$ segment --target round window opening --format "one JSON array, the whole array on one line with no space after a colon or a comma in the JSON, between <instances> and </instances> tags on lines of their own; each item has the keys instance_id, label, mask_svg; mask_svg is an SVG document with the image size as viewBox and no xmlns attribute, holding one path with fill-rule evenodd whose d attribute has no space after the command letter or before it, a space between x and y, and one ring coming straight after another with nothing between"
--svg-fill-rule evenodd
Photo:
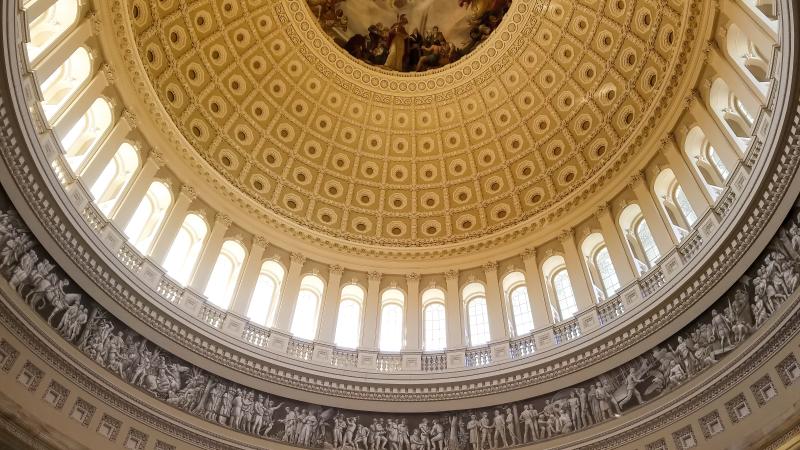
<instances>
[{"instance_id":1,"label":"round window opening","mask_svg":"<svg viewBox=\"0 0 800 450\"><path fill-rule=\"evenodd\" d=\"M443 67L460 59L474 50L498 27L511 5L511 0L441 0L433 2L420 0L373 0L365 7L365 0L306 0L313 15L318 21L323 31L352 56L368 64L388 70L402 72L422 72Z\"/></svg>"}]
</instances>

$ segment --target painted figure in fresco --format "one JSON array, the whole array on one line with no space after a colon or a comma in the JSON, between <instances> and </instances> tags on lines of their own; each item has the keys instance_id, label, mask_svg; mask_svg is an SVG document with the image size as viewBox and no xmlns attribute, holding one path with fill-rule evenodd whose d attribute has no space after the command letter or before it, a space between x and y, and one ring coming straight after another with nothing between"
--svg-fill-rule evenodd
<instances>
[{"instance_id":1,"label":"painted figure in fresco","mask_svg":"<svg viewBox=\"0 0 800 450\"><path fill-rule=\"evenodd\" d=\"M493 439L493 448L498 448L499 441L502 440L503 444L503 447L507 447L508 445L505 432L505 420L499 409L494 410L493 430L494 428Z\"/></svg>"},{"instance_id":2,"label":"painted figure in fresco","mask_svg":"<svg viewBox=\"0 0 800 450\"><path fill-rule=\"evenodd\" d=\"M410 437L408 423L406 418L401 418L398 427L399 450L405 450L410 449Z\"/></svg>"},{"instance_id":3,"label":"painted figure in fresco","mask_svg":"<svg viewBox=\"0 0 800 450\"><path fill-rule=\"evenodd\" d=\"M480 427L481 434L480 443L480 448L485 448L491 445L490 441L490 437L492 428L491 422L488 416L488 413L484 411L481 414L481 418L479 423Z\"/></svg>"},{"instance_id":4,"label":"painted figure in fresco","mask_svg":"<svg viewBox=\"0 0 800 450\"><path fill-rule=\"evenodd\" d=\"M405 14L399 14L396 22L390 28L387 38L388 55L384 66L389 69L399 71L403 70L406 53L406 41L409 35L405 27L409 22Z\"/></svg>"},{"instance_id":5,"label":"painted figure in fresco","mask_svg":"<svg viewBox=\"0 0 800 450\"><path fill-rule=\"evenodd\" d=\"M479 423L475 414L471 414L470 419L466 426L469 434L469 443L472 450L479 450L480 446L480 441L479 436L480 432L479 427Z\"/></svg>"}]
</instances>

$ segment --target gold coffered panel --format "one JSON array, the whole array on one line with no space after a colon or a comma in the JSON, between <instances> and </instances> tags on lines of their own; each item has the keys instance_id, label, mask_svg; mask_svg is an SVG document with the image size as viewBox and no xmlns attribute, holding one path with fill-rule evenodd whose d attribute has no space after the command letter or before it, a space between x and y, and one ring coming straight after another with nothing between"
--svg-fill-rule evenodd
<instances>
[{"instance_id":1,"label":"gold coffered panel","mask_svg":"<svg viewBox=\"0 0 800 450\"><path fill-rule=\"evenodd\" d=\"M442 245L497 233L544 213L621 166L614 162L650 133L654 111L681 103L667 87L676 83L682 52L688 51L686 24L691 8L682 1L612 0L514 2L497 30L472 53L445 67L421 73L396 73L356 60L325 36L303 0L130 0L128 6L139 55L152 84L171 119L198 154L243 194L303 228L358 243L404 247Z\"/></svg>"}]
</instances>

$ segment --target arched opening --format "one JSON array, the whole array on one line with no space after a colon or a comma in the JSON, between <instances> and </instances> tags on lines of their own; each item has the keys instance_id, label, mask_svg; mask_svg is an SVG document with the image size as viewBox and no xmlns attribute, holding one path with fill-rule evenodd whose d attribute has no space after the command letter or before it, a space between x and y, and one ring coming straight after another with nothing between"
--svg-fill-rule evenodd
<instances>
[{"instance_id":1,"label":"arched opening","mask_svg":"<svg viewBox=\"0 0 800 450\"><path fill-rule=\"evenodd\" d=\"M340 301L334 342L339 347L355 349L359 346L362 309L365 296L364 290L359 286L355 284L350 284L342 288Z\"/></svg>"},{"instance_id":2,"label":"arched opening","mask_svg":"<svg viewBox=\"0 0 800 450\"><path fill-rule=\"evenodd\" d=\"M710 94L710 106L724 124L730 134L738 140L740 147L745 147L751 138L752 129L754 122L754 115L744 104L721 78L717 78L711 85Z\"/></svg>"},{"instance_id":3,"label":"arched opening","mask_svg":"<svg viewBox=\"0 0 800 450\"><path fill-rule=\"evenodd\" d=\"M664 169L658 175L655 180L653 189L656 196L660 201L660 203L672 226L673 231L678 239L681 240L686 237L697 220L697 216L690 204L682 187L678 182L676 177L671 169Z\"/></svg>"},{"instance_id":4,"label":"arched opening","mask_svg":"<svg viewBox=\"0 0 800 450\"><path fill-rule=\"evenodd\" d=\"M469 345L473 347L483 345L489 342L491 338L487 305L484 286L479 283L471 283L462 288L462 297L464 301L466 312L468 329Z\"/></svg>"},{"instance_id":5,"label":"arched opening","mask_svg":"<svg viewBox=\"0 0 800 450\"><path fill-rule=\"evenodd\" d=\"M706 187L712 198L716 200L721 194L724 188L725 183L730 176L730 169L725 165L717 151L709 142L701 128L695 125L687 134L684 144L684 150L693 167Z\"/></svg>"},{"instance_id":6,"label":"arched opening","mask_svg":"<svg viewBox=\"0 0 800 450\"><path fill-rule=\"evenodd\" d=\"M145 195L125 229L125 233L132 245L144 254L149 254L150 247L163 222L167 211L172 202L172 195L169 188L164 182L152 182Z\"/></svg>"},{"instance_id":7,"label":"arched opening","mask_svg":"<svg viewBox=\"0 0 800 450\"><path fill-rule=\"evenodd\" d=\"M176 236L173 241L164 263L164 268L169 276L178 282L185 285L188 281L195 267L208 231L208 226L205 220L199 214L188 214L185 218Z\"/></svg>"},{"instance_id":8,"label":"arched opening","mask_svg":"<svg viewBox=\"0 0 800 450\"><path fill-rule=\"evenodd\" d=\"M237 286L242 267L246 256L246 251L243 245L237 241L233 240L227 240L223 244L216 261L204 293L210 302L222 309L227 309Z\"/></svg>"},{"instance_id":9,"label":"arched opening","mask_svg":"<svg viewBox=\"0 0 800 450\"><path fill-rule=\"evenodd\" d=\"M42 105L46 119L52 124L54 118L88 81L92 71L92 59L87 47L79 47L67 58L63 64L42 83L41 90L43 98Z\"/></svg>"},{"instance_id":10,"label":"arched opening","mask_svg":"<svg viewBox=\"0 0 800 450\"><path fill-rule=\"evenodd\" d=\"M403 346L403 323L404 301L405 296L403 292L397 289L388 289L381 295L381 307L380 328L379 349L382 351L400 351Z\"/></svg>"},{"instance_id":11,"label":"arched opening","mask_svg":"<svg viewBox=\"0 0 800 450\"><path fill-rule=\"evenodd\" d=\"M82 115L71 129L60 140L67 161L71 168L76 172L111 127L113 112L110 104L105 98L98 98L92 104L88 110Z\"/></svg>"},{"instance_id":12,"label":"arched opening","mask_svg":"<svg viewBox=\"0 0 800 450\"><path fill-rule=\"evenodd\" d=\"M271 325L285 273L284 268L278 262L270 260L263 263L258 277L256 285L250 299L247 314L248 319L256 323L263 325Z\"/></svg>"},{"instance_id":13,"label":"arched opening","mask_svg":"<svg viewBox=\"0 0 800 450\"><path fill-rule=\"evenodd\" d=\"M291 328L291 333L296 337L308 340L312 340L316 337L319 314L319 308L324 290L324 283L322 279L315 275L306 275L301 281L299 292L295 306Z\"/></svg>"},{"instance_id":14,"label":"arched opening","mask_svg":"<svg viewBox=\"0 0 800 450\"><path fill-rule=\"evenodd\" d=\"M557 305L560 319L562 321L572 318L578 311L577 303L571 283L564 258L559 255L554 255L544 261L542 268L543 274L546 281L548 291L554 301L550 302Z\"/></svg>"},{"instance_id":15,"label":"arched opening","mask_svg":"<svg viewBox=\"0 0 800 450\"><path fill-rule=\"evenodd\" d=\"M77 0L58 0L32 21L29 26L30 42L26 43L26 48L29 61L34 61L45 51L64 35L67 30L75 24L78 18L79 8L79 4Z\"/></svg>"},{"instance_id":16,"label":"arched opening","mask_svg":"<svg viewBox=\"0 0 800 450\"><path fill-rule=\"evenodd\" d=\"M135 147L127 143L123 143L119 148L112 159L106 166L90 189L92 195L100 211L108 217L115 206L116 206L139 167L140 161L138 152Z\"/></svg>"},{"instance_id":17,"label":"arched opening","mask_svg":"<svg viewBox=\"0 0 800 450\"><path fill-rule=\"evenodd\" d=\"M744 73L749 75L755 83L755 87L765 92L769 82L768 74L769 70L769 63L765 55L747 35L735 24L730 24L727 30L726 37L726 50L731 59L744 71Z\"/></svg>"},{"instance_id":18,"label":"arched opening","mask_svg":"<svg viewBox=\"0 0 800 450\"><path fill-rule=\"evenodd\" d=\"M619 224L625 236L625 240L628 245L628 249L635 263L637 270L640 275L645 273L654 265L661 255L650 229L646 221L643 216L641 209L637 204L632 204L624 208L619 217Z\"/></svg>"},{"instance_id":19,"label":"arched opening","mask_svg":"<svg viewBox=\"0 0 800 450\"><path fill-rule=\"evenodd\" d=\"M423 322L424 326L423 339L423 347L425 351L440 351L445 349L447 344L445 294L442 290L435 288L424 291L421 297L423 310Z\"/></svg>"},{"instance_id":20,"label":"arched opening","mask_svg":"<svg viewBox=\"0 0 800 450\"><path fill-rule=\"evenodd\" d=\"M520 272L511 272L502 279L503 290L505 299L511 310L511 331L514 336L521 336L529 334L533 330L534 325L530 302L526 285L524 274Z\"/></svg>"},{"instance_id":21,"label":"arched opening","mask_svg":"<svg viewBox=\"0 0 800 450\"><path fill-rule=\"evenodd\" d=\"M585 259L592 283L595 296L599 302L614 295L619 290L621 286L608 250L603 237L601 233L592 233L585 238L581 245L582 252Z\"/></svg>"}]
</instances>

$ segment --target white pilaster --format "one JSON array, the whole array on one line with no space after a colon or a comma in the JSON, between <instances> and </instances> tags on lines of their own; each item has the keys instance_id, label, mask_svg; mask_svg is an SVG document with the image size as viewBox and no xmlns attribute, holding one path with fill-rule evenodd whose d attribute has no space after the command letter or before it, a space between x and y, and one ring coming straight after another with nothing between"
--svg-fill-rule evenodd
<instances>
[{"instance_id":1,"label":"white pilaster","mask_svg":"<svg viewBox=\"0 0 800 450\"><path fill-rule=\"evenodd\" d=\"M328 344L334 345L336 329L341 299L341 279L343 272L343 268L338 265L334 265L329 268L328 284L326 288L326 293L321 312L321 319L320 328L318 336L318 341Z\"/></svg>"},{"instance_id":2,"label":"white pilaster","mask_svg":"<svg viewBox=\"0 0 800 450\"><path fill-rule=\"evenodd\" d=\"M189 207L196 197L194 189L187 185L183 185L177 197L165 220L164 224L152 247L152 251L150 256L153 261L159 265L163 265L174 240L180 230L187 215Z\"/></svg>"},{"instance_id":3,"label":"white pilaster","mask_svg":"<svg viewBox=\"0 0 800 450\"><path fill-rule=\"evenodd\" d=\"M205 292L207 285L215 264L223 245L227 231L231 224L231 219L227 215L221 214L217 214L209 236L206 241L201 252L189 285L195 292L201 293Z\"/></svg>"},{"instance_id":4,"label":"white pilaster","mask_svg":"<svg viewBox=\"0 0 800 450\"><path fill-rule=\"evenodd\" d=\"M465 346L465 339L463 313L459 283L458 271L451 270L445 274L446 284L446 312L447 348L461 348Z\"/></svg>"},{"instance_id":5,"label":"white pilaster","mask_svg":"<svg viewBox=\"0 0 800 450\"><path fill-rule=\"evenodd\" d=\"M144 197L153 181L156 174L163 165L162 155L153 149L148 156L141 169L136 175L130 186L120 202L116 206L110 215L112 217L115 224L120 230L124 230L133 216L137 208Z\"/></svg>"},{"instance_id":6,"label":"white pilaster","mask_svg":"<svg viewBox=\"0 0 800 450\"><path fill-rule=\"evenodd\" d=\"M240 281L233 299L230 310L234 314L240 317L246 317L251 301L263 301L263 299L253 299L253 295L260 275L264 251L270 244L261 236L255 236L252 241L250 250L247 257Z\"/></svg>"},{"instance_id":7,"label":"white pilaster","mask_svg":"<svg viewBox=\"0 0 800 450\"><path fill-rule=\"evenodd\" d=\"M499 284L497 270L498 266L496 262L489 262L483 266L486 282L486 293L487 307L489 319L491 341L496 341L507 340L509 336L508 331L508 323L506 319L506 309L504 306L504 300L501 288Z\"/></svg>"},{"instance_id":8,"label":"white pilaster","mask_svg":"<svg viewBox=\"0 0 800 450\"><path fill-rule=\"evenodd\" d=\"M677 240L671 230L671 225L665 224L664 220L652 196L649 188L647 187L643 173L639 172L631 178L630 185L636 197L643 216L652 235L660 254L664 257L677 244Z\"/></svg>"},{"instance_id":9,"label":"white pilaster","mask_svg":"<svg viewBox=\"0 0 800 450\"><path fill-rule=\"evenodd\" d=\"M579 313L589 309L593 307L595 303L591 288L591 282L589 277L584 271L584 266L574 238L574 233L573 229L563 230L559 237L564 253L564 257L568 274L569 276Z\"/></svg>"},{"instance_id":10,"label":"white pilaster","mask_svg":"<svg viewBox=\"0 0 800 450\"><path fill-rule=\"evenodd\" d=\"M378 348L378 336L380 305L380 285L382 274L378 272L370 272L368 275L368 285L363 317L360 348L366 350L374 350Z\"/></svg>"},{"instance_id":11,"label":"white pilaster","mask_svg":"<svg viewBox=\"0 0 800 450\"><path fill-rule=\"evenodd\" d=\"M405 319L404 321L406 329L404 350L413 351L417 351L422 349L421 330L420 326L423 322L421 310L421 304L419 288L420 278L419 274L413 273L406 275L407 287L407 297L405 307Z\"/></svg>"},{"instance_id":12,"label":"white pilaster","mask_svg":"<svg viewBox=\"0 0 800 450\"><path fill-rule=\"evenodd\" d=\"M299 253L292 253L290 259L290 265L287 275L284 289L278 304L274 326L277 329L286 332L290 332L297 299L300 289L302 270L304 264L306 260L305 256Z\"/></svg>"}]
</instances>

